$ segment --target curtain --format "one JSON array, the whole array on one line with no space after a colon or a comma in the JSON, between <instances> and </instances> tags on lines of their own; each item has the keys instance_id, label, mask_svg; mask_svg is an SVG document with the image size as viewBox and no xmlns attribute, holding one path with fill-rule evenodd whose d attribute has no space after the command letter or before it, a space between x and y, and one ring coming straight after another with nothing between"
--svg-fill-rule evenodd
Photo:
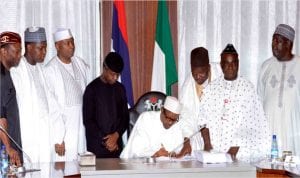
<instances>
[{"instance_id":1,"label":"curtain","mask_svg":"<svg viewBox=\"0 0 300 178\"><path fill-rule=\"evenodd\" d=\"M220 54L228 43L232 43L235 47L239 55L240 64L239 73L248 79L256 86L258 74L262 62L272 56L272 51L271 46L273 34L277 25L283 23L287 24L293 27L296 31L293 50L294 54L300 55L300 1L298 0L238 0L210 0L188 1L182 0L178 2L179 46L178 72L179 78L179 93L185 78L190 72L190 53L193 48L200 46L206 47L209 52L209 57L211 62L220 62Z\"/></svg>"},{"instance_id":2,"label":"curtain","mask_svg":"<svg viewBox=\"0 0 300 178\"><path fill-rule=\"evenodd\" d=\"M63 27L66 28L70 28L75 41L75 55L83 58L90 67L89 80L90 81L94 78L99 75L100 65L100 21L99 13L100 15L99 0L1 0L0 7L0 32L7 31L13 31L19 33L23 40L25 28L32 26L40 26L46 28L47 41L48 45L45 63L47 63L52 57L56 55L56 51L53 39L53 34L57 28Z\"/></svg>"}]
</instances>

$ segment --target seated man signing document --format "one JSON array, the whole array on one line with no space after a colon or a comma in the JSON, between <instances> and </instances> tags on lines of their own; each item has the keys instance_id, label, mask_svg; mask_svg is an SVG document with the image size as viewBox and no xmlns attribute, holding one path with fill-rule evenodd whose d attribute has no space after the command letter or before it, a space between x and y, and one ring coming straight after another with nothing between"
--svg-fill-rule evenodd
<instances>
[{"instance_id":1,"label":"seated man signing document","mask_svg":"<svg viewBox=\"0 0 300 178\"><path fill-rule=\"evenodd\" d=\"M128 143L123 151L120 156L120 158L128 158L151 157L170 156L170 155L174 156L181 151L180 149L182 148L184 139L178 120L181 108L181 106L179 102L176 98L171 96L167 96L164 105L160 111L150 111L142 113L139 117L134 127L129 139Z\"/></svg>"}]
</instances>

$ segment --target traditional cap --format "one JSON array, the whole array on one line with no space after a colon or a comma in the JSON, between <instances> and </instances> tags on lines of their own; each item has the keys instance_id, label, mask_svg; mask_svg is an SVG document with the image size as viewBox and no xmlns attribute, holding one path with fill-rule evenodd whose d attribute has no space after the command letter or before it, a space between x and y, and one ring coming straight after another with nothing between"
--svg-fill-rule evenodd
<instances>
[{"instance_id":1,"label":"traditional cap","mask_svg":"<svg viewBox=\"0 0 300 178\"><path fill-rule=\"evenodd\" d=\"M204 67L209 65L209 58L207 49L206 49L202 47L196 47L198 48L194 48L191 52L190 59L191 57L191 66L198 67Z\"/></svg>"},{"instance_id":2,"label":"traditional cap","mask_svg":"<svg viewBox=\"0 0 300 178\"><path fill-rule=\"evenodd\" d=\"M176 114L180 114L181 109L181 105L177 99L178 98L176 98L172 96L167 96L164 103L164 108L171 112Z\"/></svg>"},{"instance_id":3,"label":"traditional cap","mask_svg":"<svg viewBox=\"0 0 300 178\"><path fill-rule=\"evenodd\" d=\"M36 43L43 42L47 41L46 37L46 33L44 28L42 27L30 27L26 29L24 33L24 39L25 37L24 41L27 42L32 42Z\"/></svg>"},{"instance_id":4,"label":"traditional cap","mask_svg":"<svg viewBox=\"0 0 300 178\"><path fill-rule=\"evenodd\" d=\"M237 52L234 47L233 44L227 44L227 45L223 51L222 50L222 55L224 53L228 53L237 54Z\"/></svg>"},{"instance_id":5,"label":"traditional cap","mask_svg":"<svg viewBox=\"0 0 300 178\"><path fill-rule=\"evenodd\" d=\"M62 28L58 28L56 32L52 35L54 36L54 41L57 42L62 40L69 39L73 37L70 29Z\"/></svg>"},{"instance_id":6,"label":"traditional cap","mask_svg":"<svg viewBox=\"0 0 300 178\"><path fill-rule=\"evenodd\" d=\"M124 65L122 57L117 53L115 52L110 52L105 58L104 63L108 68L117 73L121 73L123 69Z\"/></svg>"},{"instance_id":7,"label":"traditional cap","mask_svg":"<svg viewBox=\"0 0 300 178\"><path fill-rule=\"evenodd\" d=\"M292 42L294 41L295 34L295 30L290 26L285 24L281 24L279 25L278 25L274 33L275 34L281 35L282 36L286 38Z\"/></svg>"},{"instance_id":8,"label":"traditional cap","mask_svg":"<svg viewBox=\"0 0 300 178\"><path fill-rule=\"evenodd\" d=\"M0 48L3 45L8 44L21 43L21 38L19 34L13 32L5 31L7 32L2 32L0 35Z\"/></svg>"}]
</instances>

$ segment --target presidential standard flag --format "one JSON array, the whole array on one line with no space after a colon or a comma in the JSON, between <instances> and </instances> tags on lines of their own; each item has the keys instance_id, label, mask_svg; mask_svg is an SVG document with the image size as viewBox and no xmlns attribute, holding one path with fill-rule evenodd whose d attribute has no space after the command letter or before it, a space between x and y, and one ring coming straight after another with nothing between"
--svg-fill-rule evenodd
<instances>
[{"instance_id":1,"label":"presidential standard flag","mask_svg":"<svg viewBox=\"0 0 300 178\"><path fill-rule=\"evenodd\" d=\"M131 75L130 64L128 48L128 38L127 34L126 17L124 3L124 1L116 0L113 3L113 12L112 33L112 46L114 51L120 54L123 59L124 63L124 68L121 74L121 83L125 86L127 99L130 106L131 107L134 105L132 87Z\"/></svg>"},{"instance_id":2,"label":"presidential standard flag","mask_svg":"<svg viewBox=\"0 0 300 178\"><path fill-rule=\"evenodd\" d=\"M158 8L156 28L156 35L154 51L154 57L152 75L151 91L160 91L167 94L167 95L171 95L171 88L172 84L176 83L178 80L175 61L172 42L169 20L168 11L166 1L158 1Z\"/></svg>"}]
</instances>

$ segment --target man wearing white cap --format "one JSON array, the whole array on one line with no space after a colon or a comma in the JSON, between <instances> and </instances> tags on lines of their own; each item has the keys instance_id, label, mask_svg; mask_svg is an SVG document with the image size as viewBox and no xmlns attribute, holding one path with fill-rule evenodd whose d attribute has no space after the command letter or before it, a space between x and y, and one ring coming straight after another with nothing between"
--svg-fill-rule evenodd
<instances>
[{"instance_id":1,"label":"man wearing white cap","mask_svg":"<svg viewBox=\"0 0 300 178\"><path fill-rule=\"evenodd\" d=\"M87 83L88 66L82 58L74 56L75 48L74 40L70 30L68 29L58 29L54 34L54 39L57 52L57 56L53 57L45 67L45 73L49 90L55 97L60 109L60 113L64 116L54 124L54 128L52 136L52 141L55 146L55 161L71 161L77 158L77 154L86 151L86 146L85 131L82 119L82 101L83 93Z\"/></svg>"},{"instance_id":2,"label":"man wearing white cap","mask_svg":"<svg viewBox=\"0 0 300 178\"><path fill-rule=\"evenodd\" d=\"M271 132L277 135L279 148L279 154L283 151L291 151L296 155L300 156L300 108L300 93L299 95L300 87L300 57L292 54L292 51L295 34L295 30L287 24L279 24L277 27L273 35L272 46L273 57L265 61L262 65L258 81L258 94L262 97L264 109L267 117L270 121Z\"/></svg>"},{"instance_id":3,"label":"man wearing white cap","mask_svg":"<svg viewBox=\"0 0 300 178\"><path fill-rule=\"evenodd\" d=\"M31 27L26 29L24 34L25 42L25 53L17 67L11 69L11 74L16 90L17 101L19 107L22 144L23 150L28 154L29 158L24 155L23 162L30 162L30 158L32 162L51 162L50 155L50 150L49 143L50 145L49 133L50 129L49 116L49 108L53 108L57 106L48 104L48 101L45 86L45 80L44 78L41 64L44 60L47 48L47 42L45 30L43 27Z\"/></svg>"},{"instance_id":4,"label":"man wearing white cap","mask_svg":"<svg viewBox=\"0 0 300 178\"><path fill-rule=\"evenodd\" d=\"M174 156L173 152L178 154L183 145L184 138L182 134L181 128L178 122L179 115L181 110L181 106L179 102L176 98L171 96L167 96L165 100L164 105L160 111L148 111L141 114L138 119L133 129L127 144L120 156L120 158L128 158L149 157L153 157L168 156L171 154Z\"/></svg>"}]
</instances>

